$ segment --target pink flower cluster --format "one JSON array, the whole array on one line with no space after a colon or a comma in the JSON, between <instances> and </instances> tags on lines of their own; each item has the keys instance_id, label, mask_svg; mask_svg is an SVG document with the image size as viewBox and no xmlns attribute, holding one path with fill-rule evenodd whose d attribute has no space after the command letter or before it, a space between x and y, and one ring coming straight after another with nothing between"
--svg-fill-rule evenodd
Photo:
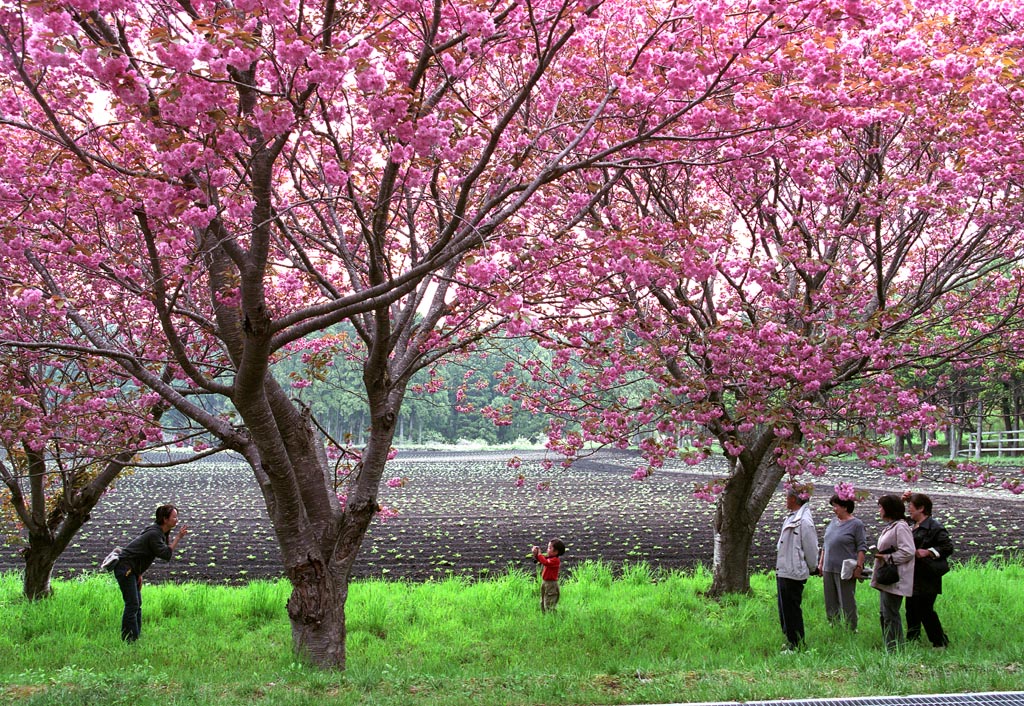
<instances>
[{"instance_id":1,"label":"pink flower cluster","mask_svg":"<svg viewBox=\"0 0 1024 706\"><path fill-rule=\"evenodd\" d=\"M794 478L784 484L784 486L788 492L795 492L800 499L806 501L811 497L814 488L813 484L807 483L800 483Z\"/></svg>"},{"instance_id":2,"label":"pink flower cluster","mask_svg":"<svg viewBox=\"0 0 1024 706\"><path fill-rule=\"evenodd\" d=\"M850 483L846 482L839 482L834 487L835 492L838 497L843 500L849 500L851 501L855 499L856 493L854 486Z\"/></svg>"}]
</instances>

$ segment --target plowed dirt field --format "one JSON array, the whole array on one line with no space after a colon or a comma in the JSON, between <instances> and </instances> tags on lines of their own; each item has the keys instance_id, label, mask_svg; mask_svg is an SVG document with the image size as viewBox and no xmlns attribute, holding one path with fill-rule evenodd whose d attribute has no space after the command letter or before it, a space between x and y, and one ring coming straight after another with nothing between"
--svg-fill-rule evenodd
<instances>
[{"instance_id":1,"label":"plowed dirt field","mask_svg":"<svg viewBox=\"0 0 1024 706\"><path fill-rule=\"evenodd\" d=\"M712 563L711 505L692 496L693 484L721 472L716 462L665 469L640 482L628 478L638 460L627 454L603 454L578 461L571 469L543 470L541 453L521 454L522 467L514 471L507 466L511 453L402 452L390 463L386 477L406 478L404 487L382 489L381 501L400 513L387 521L375 520L358 561L356 576L424 580L453 574L480 577L516 567L532 570L529 548L558 536L567 543L566 570L584 560L645 561L655 567L685 568ZM75 543L59 561L55 573L62 578L93 570L112 545L126 543L151 520L153 509L162 502L175 502L190 530L172 563L156 562L146 576L149 581L192 581L234 583L282 575L277 545L261 497L247 467L226 457L177 468L138 470L105 496ZM973 491L957 487L919 483L914 488L930 494L935 505L934 515L947 527L957 546L956 560L1021 554L1024 522L1024 498L997 491ZM833 483L841 478L871 492L871 498L858 506L856 514L866 522L871 540L881 528L874 497L883 492L900 492L906 488L899 480L876 477L857 464L841 464L821 483L811 502L819 534L832 514L827 505ZM781 493L762 518L753 549L753 569L773 567L776 535L784 511ZM21 562L13 547L0 549L0 571L20 568ZM519 472L527 479L520 488L514 483Z\"/></svg>"}]
</instances>

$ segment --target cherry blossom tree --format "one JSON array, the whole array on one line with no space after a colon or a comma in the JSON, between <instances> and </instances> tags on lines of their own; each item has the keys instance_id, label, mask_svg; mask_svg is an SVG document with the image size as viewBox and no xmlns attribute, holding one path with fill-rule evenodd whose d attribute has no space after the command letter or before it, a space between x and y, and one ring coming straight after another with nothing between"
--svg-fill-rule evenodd
<instances>
[{"instance_id":1,"label":"cherry blossom tree","mask_svg":"<svg viewBox=\"0 0 1024 706\"><path fill-rule=\"evenodd\" d=\"M125 468L135 463L137 452L150 445L161 443L160 406L153 400L147 402L134 386L127 385L121 372L94 358L71 358L55 359L28 351L7 349L0 351L0 406L0 436L5 456L0 462L0 477L7 491L0 506L4 521L12 524L17 540L26 542L21 554L25 562L23 593L31 600L51 595L50 580L54 564L90 517L90 513Z\"/></svg>"},{"instance_id":2,"label":"cherry blossom tree","mask_svg":"<svg viewBox=\"0 0 1024 706\"><path fill-rule=\"evenodd\" d=\"M1024 298L1021 267L1020 110L1019 30L1020 8L1013 4L918 3L908 8L861 3L858 26L839 26L783 48L764 71L765 92L785 86L802 115L787 129L743 137L720 145L718 164L681 155L655 169L624 175L563 243L558 266L522 283L538 336L557 352L550 368L530 360L545 403L535 393L526 402L567 419L583 419L581 432L556 423L550 445L571 459L589 443L625 445L640 431L648 465L635 473L640 479L673 456L697 462L719 448L730 473L699 487L698 494L716 501L713 594L749 590L748 558L753 532L780 481L803 484L827 472L826 458L848 453L905 480L919 476L924 456L889 456L884 438L938 425L943 418L920 383L941 362L963 364L998 350L1001 339L1019 328ZM763 96L751 92L733 97L753 113L764 110ZM993 479L971 468L970 484ZM1020 477L1003 480L1012 491L1021 489Z\"/></svg>"},{"instance_id":3,"label":"cherry blossom tree","mask_svg":"<svg viewBox=\"0 0 1024 706\"><path fill-rule=\"evenodd\" d=\"M9 194L21 190L22 201L9 199L5 235L0 245L0 441L5 455L0 462L0 514L13 544L25 544L20 552L25 562L22 591L30 600L50 596L52 567L105 494L125 469L140 464L139 453L164 444L160 421L166 406L158 395L135 383L114 360L90 356L87 339L69 325L68 300L33 284L28 274L38 262L13 225L23 218L32 218L37 204L59 202L49 190L53 183L36 169L47 161L32 162L10 154L6 165L16 167L0 179L0 188ZM91 291L107 310L103 317L111 334L120 325L129 338L145 327L138 315L124 311L121 300ZM59 223L73 233L68 214L46 213L51 226ZM88 279L67 279L65 288L89 288ZM170 371L165 366L162 373L166 383Z\"/></svg>"},{"instance_id":4,"label":"cherry blossom tree","mask_svg":"<svg viewBox=\"0 0 1024 706\"><path fill-rule=\"evenodd\" d=\"M0 113L4 208L20 217L3 221L9 255L18 258L17 285L65 312L70 330L89 343L48 341L50 351L74 351L104 358L249 463L264 496L293 592L288 604L295 649L323 667L345 666L345 602L350 571L372 517L403 397L413 374L507 321L524 326L512 254L555 250L542 223L556 215L578 222L608 195L599 179L650 166L664 146L706 143L776 126L773 113L740 122L733 98L783 46L818 23L849 22L814 2L499 2L380 0L345 4L272 0L72 0L62 3L11 2L0 11L4 88ZM351 355L359 356L370 425L365 446L340 499L328 453L310 413L275 374L274 357L288 346L344 321L353 328ZM232 414L214 414L198 401L212 396L227 401ZM554 188L578 173L578 193Z\"/></svg>"},{"instance_id":5,"label":"cherry blossom tree","mask_svg":"<svg viewBox=\"0 0 1024 706\"><path fill-rule=\"evenodd\" d=\"M30 600L50 596L53 565L124 470L141 465L143 452L164 446L165 431L187 437L194 429L173 430L161 419L167 407L159 395L140 385L112 358L93 356L89 340L70 323L68 312L72 301L34 284L28 274L41 262L13 228L0 245L0 437L4 452L0 472L5 489L0 495L0 511L15 544L25 543L21 553L25 563L23 591ZM139 312L125 310L123 299L91 288L89 280L69 276L63 286L79 290L79 301L92 301L93 310L102 309L107 334L130 340L145 330L147 323ZM2 188L22 188L26 208L18 209L10 199L9 223L28 217L34 202L54 203L45 190L35 191L27 182L39 176L32 171L37 164L25 163L14 178L3 180ZM60 222L67 233L75 232L66 214L48 213L50 226ZM166 366L154 369L164 383L170 382L171 370ZM186 463L190 457L177 453L174 463Z\"/></svg>"}]
</instances>

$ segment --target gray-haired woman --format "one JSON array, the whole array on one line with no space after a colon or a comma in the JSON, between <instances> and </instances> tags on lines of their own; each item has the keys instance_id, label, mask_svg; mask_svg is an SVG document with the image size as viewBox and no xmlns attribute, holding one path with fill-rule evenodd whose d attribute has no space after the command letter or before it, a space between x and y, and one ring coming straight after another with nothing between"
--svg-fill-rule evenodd
<instances>
[{"instance_id":1,"label":"gray-haired woman","mask_svg":"<svg viewBox=\"0 0 1024 706\"><path fill-rule=\"evenodd\" d=\"M949 568L946 560L954 551L953 543L944 527L932 517L932 501L926 494L907 492L903 496L913 525L912 530L915 548L913 595L906 600L907 640L918 640L923 627L932 645L937 648L945 648L950 642L944 631L934 606L938 595L942 592L942 574Z\"/></svg>"},{"instance_id":2,"label":"gray-haired woman","mask_svg":"<svg viewBox=\"0 0 1024 706\"><path fill-rule=\"evenodd\" d=\"M806 505L810 493L791 488L786 494L786 507L789 512L783 523L777 547L776 576L777 582L777 598L781 627L788 641L782 651L789 652L798 648L804 639L804 625L801 605L803 590L809 575L817 571L818 541L810 510Z\"/></svg>"}]
</instances>

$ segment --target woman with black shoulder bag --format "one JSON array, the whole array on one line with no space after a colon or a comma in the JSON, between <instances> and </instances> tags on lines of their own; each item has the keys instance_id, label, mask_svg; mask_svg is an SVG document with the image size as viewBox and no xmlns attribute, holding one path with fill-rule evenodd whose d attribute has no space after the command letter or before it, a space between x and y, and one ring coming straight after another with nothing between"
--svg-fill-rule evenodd
<instances>
[{"instance_id":1,"label":"woman with black shoulder bag","mask_svg":"<svg viewBox=\"0 0 1024 706\"><path fill-rule=\"evenodd\" d=\"M881 496L878 500L880 518L888 524L881 532L877 541L874 570L872 574L871 586L880 592L880 617L884 643L888 651L902 646L904 641L902 618L900 611L903 598L912 596L914 573L914 548L912 532L906 521L904 505L899 495L887 494Z\"/></svg>"}]
</instances>

